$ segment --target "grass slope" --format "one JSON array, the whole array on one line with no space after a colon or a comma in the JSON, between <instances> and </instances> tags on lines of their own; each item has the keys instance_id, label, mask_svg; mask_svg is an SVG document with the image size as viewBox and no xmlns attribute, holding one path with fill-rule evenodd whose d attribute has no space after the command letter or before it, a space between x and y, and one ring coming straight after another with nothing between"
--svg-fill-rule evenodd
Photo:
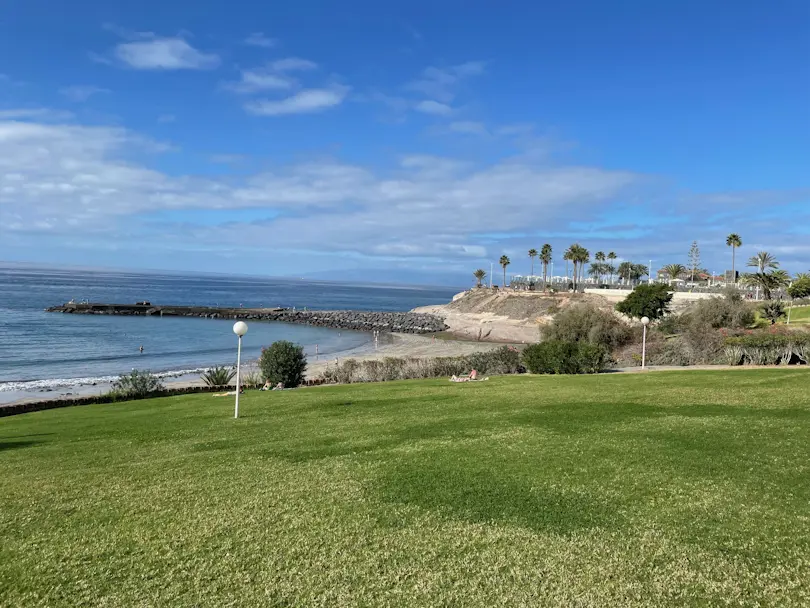
<instances>
[{"instance_id":1,"label":"grass slope","mask_svg":"<svg viewBox=\"0 0 810 608\"><path fill-rule=\"evenodd\" d=\"M810 324L810 307L806 306L800 307L794 307L791 311L791 325L796 324ZM785 318L783 321L787 319Z\"/></svg>"},{"instance_id":2,"label":"grass slope","mask_svg":"<svg viewBox=\"0 0 810 608\"><path fill-rule=\"evenodd\" d=\"M479 384L417 381L246 394L240 405L245 417L232 420L232 400L202 395L47 411L0 420L0 606L535 606L544 605L612 606L720 605L800 606L810 604L810 378L804 370L735 370L570 377L502 377Z\"/></svg>"}]
</instances>

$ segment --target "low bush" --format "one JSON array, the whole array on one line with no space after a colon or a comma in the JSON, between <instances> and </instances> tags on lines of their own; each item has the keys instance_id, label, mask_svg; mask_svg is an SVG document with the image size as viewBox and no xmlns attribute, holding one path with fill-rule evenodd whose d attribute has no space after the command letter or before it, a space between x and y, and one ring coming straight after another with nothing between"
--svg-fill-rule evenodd
<instances>
[{"instance_id":1,"label":"low bush","mask_svg":"<svg viewBox=\"0 0 810 608\"><path fill-rule=\"evenodd\" d=\"M253 371L243 372L240 378L240 383L243 388L248 389L256 389L260 388L264 385L265 381L260 371Z\"/></svg>"},{"instance_id":2,"label":"low bush","mask_svg":"<svg viewBox=\"0 0 810 608\"><path fill-rule=\"evenodd\" d=\"M810 363L810 332L769 332L753 332L746 335L729 337L724 340L724 351L727 363L733 365L768 365L791 364L805 364Z\"/></svg>"},{"instance_id":3,"label":"low bush","mask_svg":"<svg viewBox=\"0 0 810 608\"><path fill-rule=\"evenodd\" d=\"M611 351L634 341L634 329L613 313L598 308L591 304L585 303L580 303L571 306L557 315L550 324L541 329L543 339L548 341L585 342L602 346Z\"/></svg>"},{"instance_id":4,"label":"low bush","mask_svg":"<svg viewBox=\"0 0 810 608\"><path fill-rule=\"evenodd\" d=\"M686 326L694 324L701 326L707 325L715 329L723 328L734 329L744 329L752 326L755 321L755 309L753 305L743 300L737 290L731 290L723 297L718 297L702 300L695 303L682 315L681 324Z\"/></svg>"},{"instance_id":5,"label":"low bush","mask_svg":"<svg viewBox=\"0 0 810 608\"><path fill-rule=\"evenodd\" d=\"M237 372L232 368L221 366L216 366L205 371L201 376L202 381L204 382L206 386L215 387L227 387Z\"/></svg>"},{"instance_id":6,"label":"low bush","mask_svg":"<svg viewBox=\"0 0 810 608\"><path fill-rule=\"evenodd\" d=\"M272 384L282 383L287 388L293 388L298 386L303 382L307 363L303 348L288 341L276 341L269 347L262 349L259 365L262 375Z\"/></svg>"},{"instance_id":7,"label":"low bush","mask_svg":"<svg viewBox=\"0 0 810 608\"><path fill-rule=\"evenodd\" d=\"M111 386L110 396L114 399L126 400L142 398L153 395L165 390L162 380L148 371L133 370L130 374L121 376Z\"/></svg>"},{"instance_id":8,"label":"low bush","mask_svg":"<svg viewBox=\"0 0 810 608\"><path fill-rule=\"evenodd\" d=\"M605 366L608 360L608 354L604 346L583 341L548 340L528 347L523 351L523 361L526 367L530 372L540 374L574 374L595 373L601 371Z\"/></svg>"},{"instance_id":9,"label":"low bush","mask_svg":"<svg viewBox=\"0 0 810 608\"><path fill-rule=\"evenodd\" d=\"M347 359L336 365L328 367L319 378L324 381L344 384L362 382L379 382L396 380L445 377L467 374L474 368L480 374L504 374L521 373L525 371L521 363L519 350L505 346L495 350L475 353L466 356L452 357L417 358L401 358L387 357L381 360L371 360L359 361L352 359Z\"/></svg>"}]
</instances>

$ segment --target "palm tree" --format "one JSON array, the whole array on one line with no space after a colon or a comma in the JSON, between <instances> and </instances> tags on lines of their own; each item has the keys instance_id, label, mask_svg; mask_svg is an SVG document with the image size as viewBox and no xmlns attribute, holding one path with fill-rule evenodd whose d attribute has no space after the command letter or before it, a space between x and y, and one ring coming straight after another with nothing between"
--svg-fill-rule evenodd
<instances>
[{"instance_id":1,"label":"palm tree","mask_svg":"<svg viewBox=\"0 0 810 608\"><path fill-rule=\"evenodd\" d=\"M687 271L686 267L681 264L671 264L663 267L664 272L670 276L670 284L681 275Z\"/></svg>"},{"instance_id":2,"label":"palm tree","mask_svg":"<svg viewBox=\"0 0 810 608\"><path fill-rule=\"evenodd\" d=\"M502 255L499 262L503 269L503 287L506 288L506 268L511 262L508 256Z\"/></svg>"},{"instance_id":3,"label":"palm tree","mask_svg":"<svg viewBox=\"0 0 810 608\"><path fill-rule=\"evenodd\" d=\"M612 269L610 272L610 281L612 284L613 280L613 275L615 272L615 268L612 264L617 258L617 256L615 252L612 251L607 254L607 258L610 262L611 266L608 267Z\"/></svg>"},{"instance_id":4,"label":"palm tree","mask_svg":"<svg viewBox=\"0 0 810 608\"><path fill-rule=\"evenodd\" d=\"M785 287L789 284L790 278L787 272L783 270L776 270L772 272L756 272L743 275L742 280L744 284L756 286L758 295L759 289L762 289L765 300L771 300L772 292Z\"/></svg>"},{"instance_id":5,"label":"palm tree","mask_svg":"<svg viewBox=\"0 0 810 608\"><path fill-rule=\"evenodd\" d=\"M736 284L737 281L735 269L735 260L736 248L741 247L742 245L741 237L737 233L729 234L726 240L726 245L732 247L732 272L733 282Z\"/></svg>"},{"instance_id":6,"label":"palm tree","mask_svg":"<svg viewBox=\"0 0 810 608\"><path fill-rule=\"evenodd\" d=\"M756 274L766 274L768 269L775 269L779 267L779 263L774 256L767 252L761 251L749 259L747 265L757 269ZM756 298L759 299L759 291L761 287L766 298L769 299L770 289L766 289L763 283L749 280L748 284L756 286Z\"/></svg>"},{"instance_id":7,"label":"palm tree","mask_svg":"<svg viewBox=\"0 0 810 608\"><path fill-rule=\"evenodd\" d=\"M580 274L584 271L584 266L589 260L590 256L589 251L577 243L573 243L569 248L564 255L564 259L572 261L573 267L573 289L576 291Z\"/></svg>"},{"instance_id":8,"label":"palm tree","mask_svg":"<svg viewBox=\"0 0 810 608\"><path fill-rule=\"evenodd\" d=\"M533 278L534 274L534 262L535 258L539 255L536 249L533 248L528 251L528 256L530 257L531 261L531 275Z\"/></svg>"},{"instance_id":9,"label":"palm tree","mask_svg":"<svg viewBox=\"0 0 810 608\"><path fill-rule=\"evenodd\" d=\"M600 282L604 272L606 257L605 252L599 251L595 253L594 257L595 261L596 259L598 272L594 278L598 278ZM591 272L592 268L588 271Z\"/></svg>"},{"instance_id":10,"label":"palm tree","mask_svg":"<svg viewBox=\"0 0 810 608\"><path fill-rule=\"evenodd\" d=\"M764 272L768 269L775 269L779 267L779 263L774 256L767 252L762 251L753 256L749 259L747 264L748 266L757 268L760 273Z\"/></svg>"},{"instance_id":11,"label":"palm tree","mask_svg":"<svg viewBox=\"0 0 810 608\"><path fill-rule=\"evenodd\" d=\"M552 248L550 244L544 244L541 249L540 253L539 258L543 265L543 280L544 290L546 289L547 273L549 264L552 262Z\"/></svg>"},{"instance_id":12,"label":"palm tree","mask_svg":"<svg viewBox=\"0 0 810 608\"><path fill-rule=\"evenodd\" d=\"M480 288L484 279L486 278L487 274L484 269L478 269L473 272L473 276L476 278L477 282L477 287Z\"/></svg>"}]
</instances>

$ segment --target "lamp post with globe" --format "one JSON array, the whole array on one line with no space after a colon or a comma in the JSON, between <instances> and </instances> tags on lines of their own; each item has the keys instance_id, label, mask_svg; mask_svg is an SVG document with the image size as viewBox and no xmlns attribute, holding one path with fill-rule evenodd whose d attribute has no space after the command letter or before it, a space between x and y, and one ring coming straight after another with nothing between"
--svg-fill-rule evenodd
<instances>
[{"instance_id":1,"label":"lamp post with globe","mask_svg":"<svg viewBox=\"0 0 810 608\"><path fill-rule=\"evenodd\" d=\"M242 321L237 321L233 327L233 331L238 337L237 367L236 380L235 412L235 418L238 418L239 410L240 376L241 354L241 347L242 337L248 332L248 325Z\"/></svg>"},{"instance_id":2,"label":"lamp post with globe","mask_svg":"<svg viewBox=\"0 0 810 608\"><path fill-rule=\"evenodd\" d=\"M641 322L643 326L643 334L642 357L641 368L645 370L646 364L646 343L647 327L651 320L645 316L641 318Z\"/></svg>"}]
</instances>

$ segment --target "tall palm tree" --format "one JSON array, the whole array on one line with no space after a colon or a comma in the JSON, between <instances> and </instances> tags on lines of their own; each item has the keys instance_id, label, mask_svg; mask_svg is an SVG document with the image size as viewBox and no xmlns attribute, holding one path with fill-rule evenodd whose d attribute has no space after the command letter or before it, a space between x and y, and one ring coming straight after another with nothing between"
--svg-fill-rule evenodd
<instances>
[{"instance_id":1,"label":"tall palm tree","mask_svg":"<svg viewBox=\"0 0 810 608\"><path fill-rule=\"evenodd\" d=\"M613 274L615 273L615 269L613 265L613 263L617 258L616 252L610 251L607 255L608 262L612 265L608 267L613 269L610 272L610 281L612 284L613 280Z\"/></svg>"},{"instance_id":2,"label":"tall palm tree","mask_svg":"<svg viewBox=\"0 0 810 608\"><path fill-rule=\"evenodd\" d=\"M477 282L477 287L480 288L484 279L486 278L487 274L485 270L482 269L478 269L473 272L473 276L476 278Z\"/></svg>"},{"instance_id":3,"label":"tall palm tree","mask_svg":"<svg viewBox=\"0 0 810 608\"><path fill-rule=\"evenodd\" d=\"M779 267L779 263L773 255L765 251L761 251L749 259L747 264L748 266L757 268L760 273L765 272L769 269L775 269Z\"/></svg>"},{"instance_id":4,"label":"tall palm tree","mask_svg":"<svg viewBox=\"0 0 810 608\"><path fill-rule=\"evenodd\" d=\"M542 263L543 267L543 280L544 290L546 289L547 273L549 264L552 262L552 246L547 243L542 246L540 253L539 258Z\"/></svg>"},{"instance_id":5,"label":"tall palm tree","mask_svg":"<svg viewBox=\"0 0 810 608\"><path fill-rule=\"evenodd\" d=\"M757 293L762 289L765 300L770 300L772 296L772 292L785 287L789 284L790 278L787 272L783 270L776 270L772 272L759 272L744 274L741 281L745 284L757 287Z\"/></svg>"},{"instance_id":6,"label":"tall palm tree","mask_svg":"<svg viewBox=\"0 0 810 608\"><path fill-rule=\"evenodd\" d=\"M595 253L594 257L595 261L596 259L598 272L594 278L598 278L600 283L604 272L606 257L605 252L599 251ZM590 273L592 269L589 269L589 273Z\"/></svg>"},{"instance_id":7,"label":"tall palm tree","mask_svg":"<svg viewBox=\"0 0 810 608\"><path fill-rule=\"evenodd\" d=\"M757 269L756 274L766 274L768 269L775 269L779 267L779 263L773 255L764 251L760 251L756 255L749 258L747 265ZM748 284L756 286L756 299L759 299L759 292L761 288L767 300L769 298L770 288L766 289L763 282L758 282L749 278Z\"/></svg>"},{"instance_id":8,"label":"tall palm tree","mask_svg":"<svg viewBox=\"0 0 810 608\"><path fill-rule=\"evenodd\" d=\"M568 283L568 277L569 275L568 270L569 266L568 265L569 261L572 261L572 251L570 247L569 248L569 249L564 252L563 257L566 263L566 283ZM567 286L566 284L566 288L567 290Z\"/></svg>"},{"instance_id":9,"label":"tall palm tree","mask_svg":"<svg viewBox=\"0 0 810 608\"><path fill-rule=\"evenodd\" d=\"M576 292L579 277L584 270L584 266L589 260L590 256L589 251L577 243L573 243L569 248L564 255L564 259L570 260L573 265L573 288Z\"/></svg>"},{"instance_id":10,"label":"tall palm tree","mask_svg":"<svg viewBox=\"0 0 810 608\"><path fill-rule=\"evenodd\" d=\"M536 249L533 248L528 251L528 256L530 257L531 261L531 275L533 278L534 274L534 262L535 258L539 255Z\"/></svg>"},{"instance_id":11,"label":"tall palm tree","mask_svg":"<svg viewBox=\"0 0 810 608\"><path fill-rule=\"evenodd\" d=\"M503 269L503 287L506 288L506 268L511 262L508 256L502 255L499 262Z\"/></svg>"},{"instance_id":12,"label":"tall palm tree","mask_svg":"<svg viewBox=\"0 0 810 608\"><path fill-rule=\"evenodd\" d=\"M741 247L742 243L741 237L736 233L732 233L728 235L726 241L726 245L732 247L732 272L733 282L736 283L737 281L735 267L735 260L736 248Z\"/></svg>"},{"instance_id":13,"label":"tall palm tree","mask_svg":"<svg viewBox=\"0 0 810 608\"><path fill-rule=\"evenodd\" d=\"M671 264L663 267L664 272L670 276L670 284L681 275L685 273L687 270L685 266L681 264Z\"/></svg>"}]
</instances>

